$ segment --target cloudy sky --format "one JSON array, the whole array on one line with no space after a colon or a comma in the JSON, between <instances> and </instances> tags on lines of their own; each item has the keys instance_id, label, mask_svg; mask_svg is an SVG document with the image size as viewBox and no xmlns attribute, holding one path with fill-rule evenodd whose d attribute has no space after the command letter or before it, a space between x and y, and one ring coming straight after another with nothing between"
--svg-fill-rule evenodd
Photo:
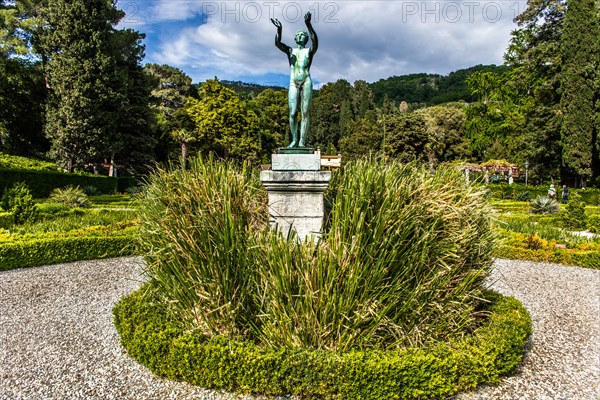
<instances>
[{"instance_id":1,"label":"cloudy sky","mask_svg":"<svg viewBox=\"0 0 600 400\"><path fill-rule=\"evenodd\" d=\"M286 56L274 46L275 29L269 18L278 18L283 24L283 42L292 46L294 33L304 27L304 13L310 12L319 40L319 48L310 70L314 81L321 84L343 79L353 82L360 79L372 82L395 75L421 72L447 74L455 70L481 64L500 64L512 31L516 27L512 19L525 8L526 0L465 1L453 0L421 1L403 0L271 1L129 0L119 0L118 5L127 14L119 26L146 33L146 62L172 65L181 69L197 82L212 78L288 86L289 72Z\"/></svg>"}]
</instances>

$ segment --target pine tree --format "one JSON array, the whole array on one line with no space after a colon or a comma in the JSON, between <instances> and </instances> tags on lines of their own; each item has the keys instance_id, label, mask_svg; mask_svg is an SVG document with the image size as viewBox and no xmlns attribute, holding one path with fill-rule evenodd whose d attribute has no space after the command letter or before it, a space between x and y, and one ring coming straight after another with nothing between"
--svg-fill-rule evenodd
<instances>
[{"instance_id":1,"label":"pine tree","mask_svg":"<svg viewBox=\"0 0 600 400\"><path fill-rule=\"evenodd\" d=\"M561 74L561 97L560 104L562 116L561 134L562 144L562 163L567 172L579 176L582 186L593 176L592 167L598 157L596 115L596 103L598 99L598 89L596 85L596 75L600 56L598 44L600 33L598 15L594 0L570 0L566 14L560 48L563 67Z\"/></svg>"},{"instance_id":2,"label":"pine tree","mask_svg":"<svg viewBox=\"0 0 600 400\"><path fill-rule=\"evenodd\" d=\"M91 161L99 161L115 153L118 136L119 109L124 100L122 76L118 73L116 60L111 48L111 41L113 34L113 27L124 14L116 8L112 0L53 0L42 6L41 13L46 21L46 25L38 34L38 45L45 63L45 71L49 89L49 99L46 109L46 134L52 141L51 154L68 172Z\"/></svg>"}]
</instances>

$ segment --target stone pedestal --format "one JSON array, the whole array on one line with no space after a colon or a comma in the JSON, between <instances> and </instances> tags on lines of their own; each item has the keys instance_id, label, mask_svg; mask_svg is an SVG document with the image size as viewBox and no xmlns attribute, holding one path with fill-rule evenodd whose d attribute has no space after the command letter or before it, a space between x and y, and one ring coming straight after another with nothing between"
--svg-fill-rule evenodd
<instances>
[{"instance_id":1,"label":"stone pedestal","mask_svg":"<svg viewBox=\"0 0 600 400\"><path fill-rule=\"evenodd\" d=\"M278 170L262 171L260 178L268 193L271 227L286 236L290 229L294 229L301 241L307 238L319 239L324 217L324 208L323 195L331 178L331 171L309 170L295 170L296 160L284 163L292 168L288 170ZM315 165L309 159L309 163L313 169ZM273 168L277 168L273 162ZM292 155L285 155L291 158Z\"/></svg>"}]
</instances>

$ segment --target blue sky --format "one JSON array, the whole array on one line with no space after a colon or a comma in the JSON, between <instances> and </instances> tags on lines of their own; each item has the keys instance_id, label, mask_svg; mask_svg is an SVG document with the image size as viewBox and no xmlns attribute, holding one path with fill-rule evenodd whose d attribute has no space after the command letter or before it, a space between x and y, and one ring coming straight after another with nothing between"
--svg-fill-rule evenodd
<instances>
[{"instance_id":1,"label":"blue sky","mask_svg":"<svg viewBox=\"0 0 600 400\"><path fill-rule=\"evenodd\" d=\"M119 0L117 6L127 12L119 27L135 29L146 34L146 62L172 65L179 68L199 82L216 76L220 79L287 86L289 72L286 57L274 45L275 28L268 19L275 17L283 23L283 42L292 47L294 31L304 28L304 14L310 11L313 15L313 25L319 38L319 48L310 70L314 81L321 84L343 79L353 82L360 79L370 82L396 75L421 72L447 74L455 70L479 64L501 64L512 30L516 28L513 19L526 5L526 0L466 1L440 0L434 1L391 0L335 1L219 1L179 0Z\"/></svg>"}]
</instances>

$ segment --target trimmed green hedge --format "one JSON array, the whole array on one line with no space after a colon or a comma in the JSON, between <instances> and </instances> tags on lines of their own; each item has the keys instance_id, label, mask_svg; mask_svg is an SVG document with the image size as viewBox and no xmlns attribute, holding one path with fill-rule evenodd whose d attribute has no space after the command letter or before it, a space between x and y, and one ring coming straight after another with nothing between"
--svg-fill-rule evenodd
<instances>
[{"instance_id":1,"label":"trimmed green hedge","mask_svg":"<svg viewBox=\"0 0 600 400\"><path fill-rule=\"evenodd\" d=\"M52 171L56 172L60 170L56 164L51 162L38 160L19 156L15 156L6 154L0 152L0 169L20 170L39 171Z\"/></svg>"},{"instance_id":2,"label":"trimmed green hedge","mask_svg":"<svg viewBox=\"0 0 600 400\"><path fill-rule=\"evenodd\" d=\"M500 376L513 371L520 362L526 343L532 331L530 317L526 309L515 299L488 292L491 303L489 319L472 335L461 341L442 344L426 349L413 348L389 351L363 350L344 352L313 351L284 349L268 350L249 342L229 340L223 337L207 338L198 332L186 332L170 319L167 312L153 299L148 285L122 299L114 308L115 324L121 336L121 342L131 356L157 374L173 380L183 380L205 388L221 388L232 391L261 393L269 395L286 394L332 399L410 399L443 398L485 382L497 382Z\"/></svg>"},{"instance_id":3,"label":"trimmed green hedge","mask_svg":"<svg viewBox=\"0 0 600 400\"><path fill-rule=\"evenodd\" d=\"M135 253L135 241L133 236L110 236L108 237L68 237L22 240L0 243L0 271L17 268L85 260L131 255Z\"/></svg>"},{"instance_id":4,"label":"trimmed green hedge","mask_svg":"<svg viewBox=\"0 0 600 400\"><path fill-rule=\"evenodd\" d=\"M84 187L89 186L93 186L98 189L99 193L108 194L116 193L117 189L118 179L109 177L90 175L69 174L57 172L43 171L32 171L13 169L5 169L0 166L0 193L19 182L25 182L29 188L34 198L44 198L49 196L53 189L58 188L62 188L70 185Z\"/></svg>"}]
</instances>

